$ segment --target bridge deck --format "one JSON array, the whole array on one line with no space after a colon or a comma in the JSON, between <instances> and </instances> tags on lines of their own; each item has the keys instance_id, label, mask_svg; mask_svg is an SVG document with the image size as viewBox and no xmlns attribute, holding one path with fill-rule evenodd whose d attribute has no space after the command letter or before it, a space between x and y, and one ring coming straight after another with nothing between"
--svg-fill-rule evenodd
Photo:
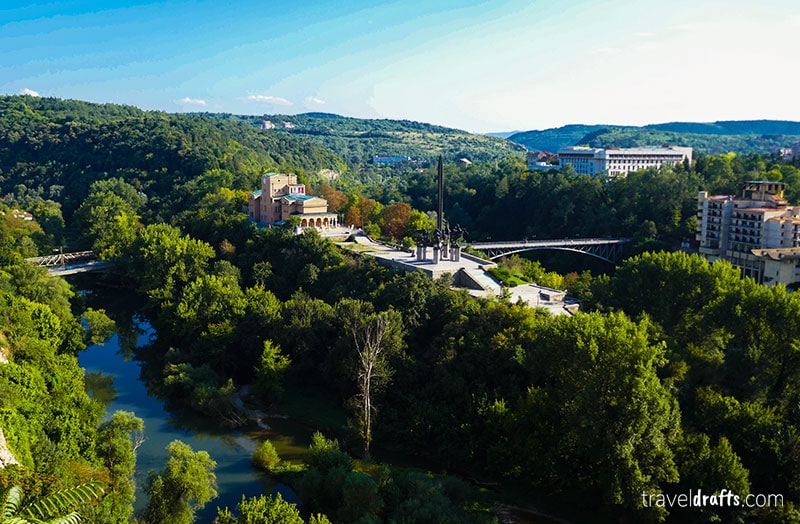
<instances>
[{"instance_id":1,"label":"bridge deck","mask_svg":"<svg viewBox=\"0 0 800 524\"><path fill-rule=\"evenodd\" d=\"M516 253L535 250L552 249L574 251L584 253L612 263L618 262L622 255L622 245L630 241L630 239L622 238L577 238L573 239L558 239L488 242L471 243L472 248L485 252L491 259L495 259Z\"/></svg>"},{"instance_id":2,"label":"bridge deck","mask_svg":"<svg viewBox=\"0 0 800 524\"><path fill-rule=\"evenodd\" d=\"M52 276L64 276L81 273L104 270L113 265L113 263L99 260L93 251L81 251L77 252L69 252L24 259L29 263L35 266L48 268L48 273Z\"/></svg>"},{"instance_id":3,"label":"bridge deck","mask_svg":"<svg viewBox=\"0 0 800 524\"><path fill-rule=\"evenodd\" d=\"M105 261L94 260L89 262L74 264L63 266L52 266L48 267L48 272L50 276L65 276L95 271L100 271L111 267L114 263Z\"/></svg>"},{"instance_id":4,"label":"bridge deck","mask_svg":"<svg viewBox=\"0 0 800 524\"><path fill-rule=\"evenodd\" d=\"M488 249L499 249L529 247L568 247L586 245L613 245L627 243L630 239L622 238L577 238L573 239L561 239L510 241L486 242L478 242L470 244L474 248L479 249L483 248Z\"/></svg>"}]
</instances>

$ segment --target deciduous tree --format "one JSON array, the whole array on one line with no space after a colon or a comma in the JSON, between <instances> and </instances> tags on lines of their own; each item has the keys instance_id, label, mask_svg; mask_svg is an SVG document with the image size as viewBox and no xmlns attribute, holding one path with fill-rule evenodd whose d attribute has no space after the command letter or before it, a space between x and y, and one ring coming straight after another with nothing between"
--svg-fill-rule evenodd
<instances>
[{"instance_id":1,"label":"deciduous tree","mask_svg":"<svg viewBox=\"0 0 800 524\"><path fill-rule=\"evenodd\" d=\"M404 238L407 234L408 226L411 215L411 206L404 202L386 206L383 211L382 220L383 226L382 231L385 236L398 240Z\"/></svg>"},{"instance_id":2,"label":"deciduous tree","mask_svg":"<svg viewBox=\"0 0 800 524\"><path fill-rule=\"evenodd\" d=\"M376 411L374 400L375 393L388 382L391 375L391 369L389 365L389 356L401 348L403 332L401 315L393 309L373 313L371 304L360 301L344 299L337 304L337 309L344 323L344 330L350 339L355 355L354 373L358 389L358 393L355 399L359 427L364 446L364 452L368 453L372 438L372 430L373 416Z\"/></svg>"},{"instance_id":3,"label":"deciduous tree","mask_svg":"<svg viewBox=\"0 0 800 524\"><path fill-rule=\"evenodd\" d=\"M110 474L110 491L103 500L103 506L107 512L103 520L120 524L128 522L132 514L135 495L135 485L133 478L136 462L136 450L143 440L143 421L130 412L116 411L110 420L102 424L98 430L97 452Z\"/></svg>"},{"instance_id":4,"label":"deciduous tree","mask_svg":"<svg viewBox=\"0 0 800 524\"><path fill-rule=\"evenodd\" d=\"M295 505L283 500L282 495L279 493L274 496L263 496L248 498L242 497L242 501L237 506L239 515L235 517L227 508L218 510L217 524L304 524L298 509Z\"/></svg>"},{"instance_id":5,"label":"deciduous tree","mask_svg":"<svg viewBox=\"0 0 800 524\"><path fill-rule=\"evenodd\" d=\"M194 519L195 511L217 496L215 469L216 464L206 451L195 452L186 444L176 439L166 447L170 458L161 474L150 474L145 490L149 497L148 503L142 514L143 519L150 523L191 524Z\"/></svg>"}]
</instances>

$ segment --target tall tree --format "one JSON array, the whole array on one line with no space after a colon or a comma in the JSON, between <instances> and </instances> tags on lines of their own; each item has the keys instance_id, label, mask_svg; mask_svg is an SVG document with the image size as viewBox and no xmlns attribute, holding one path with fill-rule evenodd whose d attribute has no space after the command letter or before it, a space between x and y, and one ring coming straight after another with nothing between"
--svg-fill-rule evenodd
<instances>
[{"instance_id":1,"label":"tall tree","mask_svg":"<svg viewBox=\"0 0 800 524\"><path fill-rule=\"evenodd\" d=\"M187 235L182 235L180 229L163 223L146 226L140 233L133 244L133 254L129 262L131 268L130 273L134 278L142 291L149 293L153 298L174 299L178 290L188 283L205 273L209 262L215 255L213 248L206 243L194 239Z\"/></svg>"},{"instance_id":2,"label":"tall tree","mask_svg":"<svg viewBox=\"0 0 800 524\"><path fill-rule=\"evenodd\" d=\"M216 464L206 451L193 452L190 446L176 439L168 445L169 459L162 474L150 474L145 490L149 497L148 503L142 514L143 519L150 523L190 524L194 519L195 511L217 496L215 468Z\"/></svg>"},{"instance_id":3,"label":"tall tree","mask_svg":"<svg viewBox=\"0 0 800 524\"><path fill-rule=\"evenodd\" d=\"M355 355L354 374L356 378L358 392L354 400L357 413L359 427L364 446L364 453L368 454L372 438L372 424L375 411L374 398L376 391L387 383L391 375L391 369L389 365L389 356L401 348L403 335L402 318L399 312L392 309L376 313L372 311L372 305L362 301L346 299L337 303L337 308L344 321L345 332L350 338Z\"/></svg>"},{"instance_id":4,"label":"tall tree","mask_svg":"<svg viewBox=\"0 0 800 524\"><path fill-rule=\"evenodd\" d=\"M101 258L109 260L119 259L132 243L139 227L137 211L147 199L133 187L120 179L98 180L92 184L89 194L76 212L76 217L80 222L84 237L92 242L92 247Z\"/></svg>"},{"instance_id":5,"label":"tall tree","mask_svg":"<svg viewBox=\"0 0 800 524\"><path fill-rule=\"evenodd\" d=\"M103 501L103 505L108 514L102 519L106 522L125 523L129 521L133 510L133 503L135 496L135 485L133 479L136 461L136 450L143 440L143 421L130 412L116 411L110 420L102 424L98 431L97 453L102 459L110 475L110 492Z\"/></svg>"},{"instance_id":6,"label":"tall tree","mask_svg":"<svg viewBox=\"0 0 800 524\"><path fill-rule=\"evenodd\" d=\"M390 205L383 209L383 226L382 230L385 235L394 239L399 240L406 236L412 210L410 205L404 202L401 202L396 204Z\"/></svg>"},{"instance_id":7,"label":"tall tree","mask_svg":"<svg viewBox=\"0 0 800 524\"><path fill-rule=\"evenodd\" d=\"M348 203L348 198L346 194L334 188L327 183L322 182L315 190L315 193L328 201L328 210L331 212L336 212L343 208Z\"/></svg>"},{"instance_id":8,"label":"tall tree","mask_svg":"<svg viewBox=\"0 0 800 524\"><path fill-rule=\"evenodd\" d=\"M663 484L676 482L678 478L672 450L680 431L678 406L669 389L660 382L657 372L664 362L664 345L651 343L648 337L650 326L646 320L635 324L622 315L579 314L573 317L555 317L544 323L531 343L526 358L532 384L518 401L516 427L512 432L512 450L522 451L523 457L515 459L513 464L532 477L534 484L601 496L599 501L609 506L618 505L631 511L639 507L642 492L658 493Z\"/></svg>"}]
</instances>

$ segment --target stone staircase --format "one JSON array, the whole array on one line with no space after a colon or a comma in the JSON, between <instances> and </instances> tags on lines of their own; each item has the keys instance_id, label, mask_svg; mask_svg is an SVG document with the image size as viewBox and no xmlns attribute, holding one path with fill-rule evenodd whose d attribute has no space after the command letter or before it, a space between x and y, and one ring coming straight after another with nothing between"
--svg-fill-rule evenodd
<instances>
[{"instance_id":1,"label":"stone staircase","mask_svg":"<svg viewBox=\"0 0 800 524\"><path fill-rule=\"evenodd\" d=\"M459 271L458 278L461 285L470 289L480 290L488 292L495 295L500 295L502 292L502 286L490 275L482 269L468 269L464 268Z\"/></svg>"}]
</instances>

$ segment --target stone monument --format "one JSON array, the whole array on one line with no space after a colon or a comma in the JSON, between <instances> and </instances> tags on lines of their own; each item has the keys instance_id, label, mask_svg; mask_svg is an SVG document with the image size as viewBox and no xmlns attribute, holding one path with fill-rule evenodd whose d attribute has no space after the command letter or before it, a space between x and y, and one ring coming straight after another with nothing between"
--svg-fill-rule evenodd
<instances>
[{"instance_id":1,"label":"stone monument","mask_svg":"<svg viewBox=\"0 0 800 524\"><path fill-rule=\"evenodd\" d=\"M416 262L422 262L427 260L428 247L432 247L432 263L437 264L442 260L460 261L461 249L459 243L467 233L458 223L452 226L443 218L444 183L443 170L443 158L440 154L438 161L437 214L436 228L433 232L426 230L418 230L415 237L416 245Z\"/></svg>"}]
</instances>

